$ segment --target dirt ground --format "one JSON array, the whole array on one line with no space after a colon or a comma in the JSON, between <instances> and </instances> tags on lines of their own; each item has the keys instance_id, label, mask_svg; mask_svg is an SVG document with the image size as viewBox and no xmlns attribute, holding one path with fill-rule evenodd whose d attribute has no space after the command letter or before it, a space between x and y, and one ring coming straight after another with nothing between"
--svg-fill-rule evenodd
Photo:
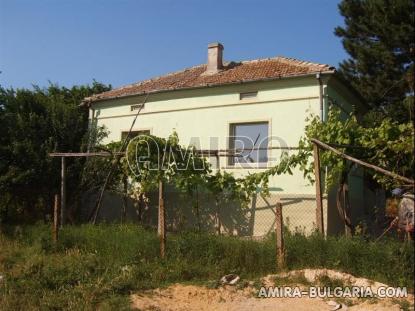
<instances>
[{"instance_id":1,"label":"dirt ground","mask_svg":"<svg viewBox=\"0 0 415 311\"><path fill-rule=\"evenodd\" d=\"M401 311L403 306L409 307L409 310L413 310L413 294L406 298L393 299L389 298L380 299L356 298L349 299L311 298L304 296L300 298L258 298L258 289L252 281L245 286L240 285L235 286L227 285L216 288L209 288L201 286L176 284L164 289L158 289L135 294L131 296L132 308L140 310L165 311L262 311L287 310L291 311L328 310L376 310L383 311L390 310ZM270 275L261 279L261 283L265 286L284 286L280 282L275 285L275 278L282 280L299 280L298 275L304 281L314 284L319 276L324 275L335 280L341 280L344 284L358 286L370 286L374 292L380 286L387 285L361 278L356 278L350 275L332 270L320 269L316 270L307 269L276 275ZM297 283L301 288L306 288L304 284ZM291 283L287 286L296 286Z\"/></svg>"}]
</instances>

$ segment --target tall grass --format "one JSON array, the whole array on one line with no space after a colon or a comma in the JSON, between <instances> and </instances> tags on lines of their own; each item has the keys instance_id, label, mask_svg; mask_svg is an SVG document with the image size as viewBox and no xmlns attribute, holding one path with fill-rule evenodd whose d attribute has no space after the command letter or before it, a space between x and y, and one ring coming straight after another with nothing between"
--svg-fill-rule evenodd
<instances>
[{"instance_id":1,"label":"tall grass","mask_svg":"<svg viewBox=\"0 0 415 311\"><path fill-rule=\"evenodd\" d=\"M168 236L167 255L165 260L159 258L158 240L155 232L132 225L67 226L60 233L58 245L54 245L50 238L50 226L38 225L10 230L0 236L0 275L4 276L0 283L0 309L9 310L55 309L82 310L103 309L127 309L129 294L136 291L163 286L176 282L197 282L217 279L225 273L238 273L244 278L253 278L269 273L275 273L275 245L273 237L260 241L243 240L236 238L193 233L190 232ZM405 245L396 241L387 241L376 244L359 238L329 238L325 240L318 236L305 237L300 235L287 235L286 242L288 269L312 267L334 268L394 285L404 285L413 287L414 258L412 245Z\"/></svg>"},{"instance_id":2,"label":"tall grass","mask_svg":"<svg viewBox=\"0 0 415 311\"><path fill-rule=\"evenodd\" d=\"M406 286L413 289L414 285L414 246L413 242L402 242L395 239L386 239L378 242L368 241L361 237L348 238L343 236L339 237L328 237L325 239L318 235L314 235L307 237L295 234L286 236L287 259L288 269L294 269L312 267L321 267L340 270L354 275L368 278L394 286Z\"/></svg>"}]
</instances>

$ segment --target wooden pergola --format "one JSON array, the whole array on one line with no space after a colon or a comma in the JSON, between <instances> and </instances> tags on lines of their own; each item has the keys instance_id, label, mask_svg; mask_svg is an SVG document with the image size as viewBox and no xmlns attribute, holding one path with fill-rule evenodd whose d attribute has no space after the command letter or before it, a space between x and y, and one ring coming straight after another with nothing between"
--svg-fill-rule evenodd
<instances>
[{"instance_id":1,"label":"wooden pergola","mask_svg":"<svg viewBox=\"0 0 415 311\"><path fill-rule=\"evenodd\" d=\"M397 174L348 155L333 147L342 147L363 148L358 146L327 144L316 139L311 139L313 147L316 199L316 222L318 231L323 235L325 234L324 225L321 179L320 160L320 149L332 152L349 161L381 173L412 186L414 185L414 180ZM77 157L105 157L114 156L119 159L126 152L98 152L76 153L67 153L57 152L48 154L53 157L61 157L61 163L60 214L60 222L61 226L65 224L66 200L66 158ZM161 256L164 257L165 253L165 242L166 238L165 225L165 217L163 191L163 184L161 180L159 183L159 204L158 227L158 234L160 238L160 248ZM220 157L235 157L240 156L241 149L202 149L193 151L200 156L216 157L217 166L220 170ZM280 256L283 252L282 227L282 207L279 203L277 210L277 223L281 224L275 229L282 235L277 240L277 250ZM281 147L250 148L247 150L296 150L300 148L296 147L286 147ZM55 197L55 217L54 221L57 240L57 200ZM97 216L101 202L102 194L105 189L106 183L105 183L101 193L101 197L98 201L96 208L95 218ZM283 265L279 261L278 266ZM106 182L110 176L109 173Z\"/></svg>"},{"instance_id":2,"label":"wooden pergola","mask_svg":"<svg viewBox=\"0 0 415 311\"><path fill-rule=\"evenodd\" d=\"M81 157L101 157L124 156L125 152L58 152L50 153L49 154L50 157L56 157L61 158L61 171L60 206L60 223L62 226L65 222L66 200L66 158ZM219 169L220 165L220 157L238 157L243 150L241 149L202 149L193 151L200 156L216 157L216 164ZM297 150L299 147L287 147L284 146L280 147L246 148L249 150Z\"/></svg>"},{"instance_id":3,"label":"wooden pergola","mask_svg":"<svg viewBox=\"0 0 415 311\"><path fill-rule=\"evenodd\" d=\"M98 156L106 157L116 155L122 155L126 153L120 152L116 152L112 153L106 152L99 152L77 153L64 153L59 152L55 153L49 153L49 157L61 157L61 176L60 199L60 224L61 226L65 224L66 210L66 157L94 157Z\"/></svg>"}]
</instances>

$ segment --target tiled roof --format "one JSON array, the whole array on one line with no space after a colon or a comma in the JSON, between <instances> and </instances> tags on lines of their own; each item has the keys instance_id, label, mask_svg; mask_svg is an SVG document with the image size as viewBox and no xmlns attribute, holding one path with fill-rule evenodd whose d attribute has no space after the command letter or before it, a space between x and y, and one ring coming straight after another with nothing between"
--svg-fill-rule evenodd
<instances>
[{"instance_id":1,"label":"tiled roof","mask_svg":"<svg viewBox=\"0 0 415 311\"><path fill-rule=\"evenodd\" d=\"M238 63L232 62L225 64L224 68L218 72L213 74L204 74L206 70L206 64L202 65L196 66L162 76L121 87L85 98L85 103L128 96L165 91L223 85L274 79L320 73L331 73L335 71L334 67L324 64L320 64L302 61L295 59L283 57L271 58L247 61L243 61Z\"/></svg>"}]
</instances>

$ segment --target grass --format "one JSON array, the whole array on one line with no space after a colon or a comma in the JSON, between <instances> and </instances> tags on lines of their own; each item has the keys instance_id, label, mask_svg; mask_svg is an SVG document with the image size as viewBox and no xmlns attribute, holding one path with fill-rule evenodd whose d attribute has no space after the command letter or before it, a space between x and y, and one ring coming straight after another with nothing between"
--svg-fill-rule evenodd
<instances>
[{"instance_id":1,"label":"grass","mask_svg":"<svg viewBox=\"0 0 415 311\"><path fill-rule=\"evenodd\" d=\"M297 286L299 285L310 286L311 284L305 276L304 273L295 273L294 275L286 276L277 276L273 277L274 285L278 287L285 286Z\"/></svg>"},{"instance_id":2,"label":"grass","mask_svg":"<svg viewBox=\"0 0 415 311\"><path fill-rule=\"evenodd\" d=\"M317 276L316 281L317 284L322 287L329 287L335 289L333 288L339 287L343 288L346 286L350 286L350 284L345 284L345 283L342 279L330 277L326 274L321 274Z\"/></svg>"},{"instance_id":3,"label":"grass","mask_svg":"<svg viewBox=\"0 0 415 311\"><path fill-rule=\"evenodd\" d=\"M218 236L188 232L176 235L168 235L167 255L165 260L159 258L157 233L134 225L107 225L94 226L88 225L66 227L60 231L59 243L55 246L50 239L50 227L46 225L29 226L18 229L10 228L0 235L0 275L4 277L0 282L0 310L62 310L127 310L129 306L129 295L137 291L167 286L176 282L189 282L203 284L213 283L225 274L238 273L243 280L256 279L266 274L277 272L275 268L275 244L272 236L263 241L242 240L237 238ZM325 240L318 236L305 237L300 235L288 235L286 239L287 269L295 269L321 267L332 268L369 278L392 285L413 287L414 258L413 246L395 241L386 241L379 243L368 242L362 239L330 238Z\"/></svg>"},{"instance_id":4,"label":"grass","mask_svg":"<svg viewBox=\"0 0 415 311\"><path fill-rule=\"evenodd\" d=\"M307 237L297 234L286 236L287 260L289 270L300 269L306 267L317 267L340 270L355 276L364 277L393 286L406 286L413 289L414 283L414 244L401 242L394 239L385 239L376 243L372 241L368 241L361 237L348 238L343 236L341 237L328 237L324 239L317 235Z\"/></svg>"}]
</instances>

